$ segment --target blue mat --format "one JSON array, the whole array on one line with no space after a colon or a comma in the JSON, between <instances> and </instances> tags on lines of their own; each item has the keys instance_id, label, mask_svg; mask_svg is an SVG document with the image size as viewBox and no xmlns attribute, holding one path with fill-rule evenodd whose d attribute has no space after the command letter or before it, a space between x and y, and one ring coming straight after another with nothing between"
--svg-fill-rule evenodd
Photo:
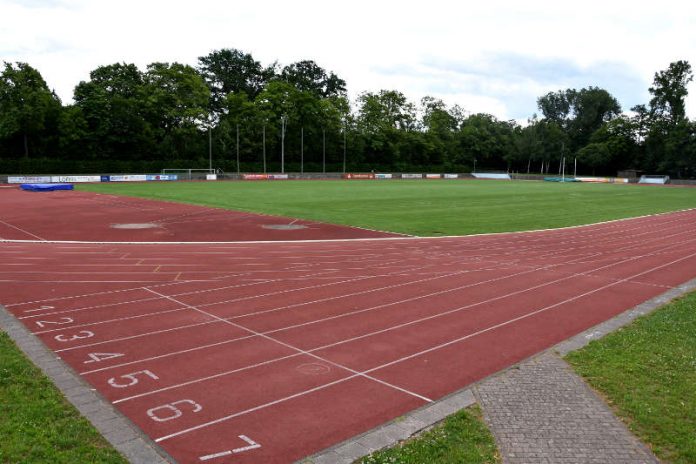
<instances>
[{"instance_id":1,"label":"blue mat","mask_svg":"<svg viewBox=\"0 0 696 464\"><path fill-rule=\"evenodd\" d=\"M73 184L21 184L20 187L22 190L33 191L44 191L67 190L73 190L74 188Z\"/></svg>"}]
</instances>

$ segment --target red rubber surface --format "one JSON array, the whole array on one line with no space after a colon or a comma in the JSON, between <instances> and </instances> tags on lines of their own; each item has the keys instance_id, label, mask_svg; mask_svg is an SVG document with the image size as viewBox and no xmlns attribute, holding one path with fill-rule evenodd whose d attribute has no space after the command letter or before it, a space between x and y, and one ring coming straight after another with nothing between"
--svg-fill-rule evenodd
<instances>
[{"instance_id":1,"label":"red rubber surface","mask_svg":"<svg viewBox=\"0 0 696 464\"><path fill-rule=\"evenodd\" d=\"M173 244L120 244L0 243L0 302L140 428L180 462L293 462L453 392L620 313L696 276L696 211L689 211L565 230L459 238L297 243Z\"/></svg>"},{"instance_id":2,"label":"red rubber surface","mask_svg":"<svg viewBox=\"0 0 696 464\"><path fill-rule=\"evenodd\" d=\"M13 240L57 240L142 242L268 241L392 237L402 235L275 216L265 215L207 207L78 191L29 192L13 188L5 188L0 191L0 239ZM136 224L149 224L149 229L118 228ZM284 229L276 227L288 225L303 228Z\"/></svg>"}]
</instances>

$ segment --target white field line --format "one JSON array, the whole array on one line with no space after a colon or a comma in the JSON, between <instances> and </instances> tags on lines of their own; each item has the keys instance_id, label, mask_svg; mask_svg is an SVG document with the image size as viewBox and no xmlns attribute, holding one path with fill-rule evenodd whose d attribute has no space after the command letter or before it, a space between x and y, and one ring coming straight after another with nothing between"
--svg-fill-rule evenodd
<instances>
[{"instance_id":1,"label":"white field line","mask_svg":"<svg viewBox=\"0 0 696 464\"><path fill-rule=\"evenodd\" d=\"M623 282L619 281L608 284L562 301L539 309L533 312L494 325L478 331L409 355L335 381L306 390L266 403L231 414L154 439L157 443L201 429L278 404L325 389L329 387L358 377L362 374L368 374L414 358L452 345L511 324L561 306L565 304L617 285ZM631 276L625 280L635 278L692 257L696 256L696 252L687 256Z\"/></svg>"},{"instance_id":2,"label":"white field line","mask_svg":"<svg viewBox=\"0 0 696 464\"><path fill-rule=\"evenodd\" d=\"M246 244L263 244L322 243L347 242L363 242L419 240L435 241L468 237L492 236L510 234L526 234L551 231L568 230L594 226L651 217L694 211L696 208L688 208L680 210L637 216L593 223L562 227L509 232L501 232L474 234L461 236L418 237L414 236L369 238L341 239L300 240L270 241L190 241L186 242L180 241L156 242L92 241L69 240L65 241L55 240L0 240L0 242L11 243L36 243L59 244L95 244L118 245L179 245L183 244L194 245Z\"/></svg>"},{"instance_id":3,"label":"white field line","mask_svg":"<svg viewBox=\"0 0 696 464\"><path fill-rule=\"evenodd\" d=\"M160 294L162 297L187 306L191 309L200 313L217 319L222 322L230 325L275 343L302 354L350 372L401 392L412 396L426 402L432 402L432 400L422 395L415 393L403 388L367 375L363 375L356 371L348 367L321 357L315 354L311 353L289 344L235 323L218 317L211 313L199 309L194 306L186 304L170 297ZM156 294L158 293L150 290L148 290Z\"/></svg>"},{"instance_id":4,"label":"white field line","mask_svg":"<svg viewBox=\"0 0 696 464\"><path fill-rule=\"evenodd\" d=\"M266 333L273 333L279 331L306 325L310 325L319 322L330 319L334 319L339 317L343 317L357 313L363 312L366 310L359 310L350 313L346 313L326 319L321 319L316 321L312 321L296 326L291 326L283 329L279 329ZM294 305L251 313L236 316L226 319L236 319L253 315L262 314L268 312L272 312L281 309L285 309L300 306L304 304L315 303L314 302L301 303ZM533 270L538 270L561 266L572 262L572 260L562 263L536 268L530 268ZM123 340L121 339L112 339L97 343L100 344ZM93 344L70 347L69 349L78 349L85 346L93 346ZM220 303L209 303L204 305L199 305L199 307L216 305ZM140 334L134 337L141 337L150 335L151 333L146 333L144 334ZM664 248L657 252L651 254L656 255L664 252ZM574 274L570 274L570 276L577 275L588 275L584 273L578 273ZM341 298L350 295L342 295L331 299ZM445 293L448 291L453 291L457 288L438 293ZM151 334L158 334L161 331L155 331ZM377 307L389 306L391 305L382 305ZM183 328L187 328L190 326L183 326ZM583 258L582 257L575 260L576 261ZM371 310L376 308L367 308Z\"/></svg>"},{"instance_id":5,"label":"white field line","mask_svg":"<svg viewBox=\"0 0 696 464\"><path fill-rule=\"evenodd\" d=\"M311 321L262 332L261 333L266 335L322 322L373 310L430 297L450 292L473 287L496 281L502 280L531 272L532 270L465 285L441 291L425 294L410 298L353 311L339 315L332 316ZM111 369L142 362L160 359L171 356L209 348L235 342L249 338L250 337L243 337L229 339L214 343L195 347L183 350L137 360L83 372L79 373L84 375ZM311 302L306 302L275 308L268 310L225 318L225 320L232 320L259 314L276 311L289 308L302 306L327 300L328 299L318 300ZM474 272L488 269L477 269L464 272ZM332 299L344 298L346 295L329 298ZM401 285L408 285L416 282L410 282ZM444 277L450 277L451 275L441 276Z\"/></svg>"},{"instance_id":6,"label":"white field line","mask_svg":"<svg viewBox=\"0 0 696 464\"><path fill-rule=\"evenodd\" d=\"M308 353L330 348L365 338L395 330L448 315L507 298L551 285L576 277L574 274L565 277L523 289L478 302L454 308L443 312L432 314L428 316L382 329L314 348L306 351ZM185 386L231 374L240 371L236 369L231 371L189 381L179 384L154 390L118 400L114 404ZM619 262L613 263L596 268L592 272L639 259L646 256L634 256ZM263 333L265 335L279 332L293 328L311 325L319 321L314 321L293 326L277 329ZM266 361L258 365L264 365L287 358L283 357ZM352 314L347 313L342 315L334 316L326 319L334 319ZM503 277L493 280L502 280L509 277L514 277L519 274ZM368 311L369 308L353 312L353 314ZM625 282L631 278L614 282L614 284ZM386 304L375 307L378 308L391 305ZM681 244L674 244L673 246L681 246ZM240 369L246 370L248 366Z\"/></svg>"},{"instance_id":7,"label":"white field line","mask_svg":"<svg viewBox=\"0 0 696 464\"><path fill-rule=\"evenodd\" d=\"M224 300L212 303L206 303L198 306L200 307L209 306L225 303L229 303L258 298L263 298L274 295L309 289L321 288L364 280L387 277L403 273L403 271L384 274L363 276L353 278L349 278L334 282L325 283L307 287L303 287L276 292L260 294L229 300ZM244 284L235 285L195 291L172 294L169 296L185 296L230 289L246 287L284 281L296 281L313 280L315 275L327 274L326 270L318 273L290 279L280 279L266 280ZM89 309L96 309L113 306L119 306L123 304L151 301L160 299L156 297L152 297L122 302L100 305L76 308L51 312L44 312L40 314L33 314L29 316L25 316L18 318L21 320L60 314L64 314ZM417 266L415 270L422 269L428 266L423 266L419 268ZM146 287L139 287L140 290L146 290Z\"/></svg>"},{"instance_id":8,"label":"white field line","mask_svg":"<svg viewBox=\"0 0 696 464\"><path fill-rule=\"evenodd\" d=\"M64 297L30 301L26 302L10 304L6 305L8 307L37 303L40 303L52 301L58 301L62 300L90 296L94 296L106 294L124 292L134 290L136 290L140 287L136 287L127 289L107 291L103 292L97 292L80 295L70 296ZM182 281L172 282L167 282L157 285L156 287L170 286L174 285L178 285L191 282L191 280L186 280ZM525 249L515 248L515 242L509 242L511 246L509 248L512 252L508 254L515 254L519 255L519 253L525 251ZM245 274L240 272L229 275L221 278L224 278L238 277ZM499 247L495 250L501 250L506 248ZM307 250L307 252L315 252L314 250ZM372 251L371 249L367 249L364 251ZM533 249L531 246L527 249ZM316 252L325 252L317 250ZM504 242L503 245L507 245ZM660 223L663 225L665 223ZM100 254L102 252L97 252Z\"/></svg>"},{"instance_id":9,"label":"white field line","mask_svg":"<svg viewBox=\"0 0 696 464\"><path fill-rule=\"evenodd\" d=\"M69 310L49 312L43 312L37 315L20 317L20 319L35 317L42 317L46 315L59 314L87 309L112 306L115 305L124 304L139 301L148 301L155 298L145 298L147 299L134 300L123 302L107 304L108 305L100 305L75 308ZM176 294L173 294L173 296L187 295L210 292L230 288L237 288L256 284L256 282L249 284L242 284L219 287L217 287L210 289L200 290L189 292L184 292ZM634 247L626 247L613 250L614 254ZM660 240L682 234L683 233L678 233L666 236L661 235ZM284 280L285 279L274 279L272 280L267 280L264 282L258 282L259 284ZM556 251L540 256L549 256L556 255L560 252ZM638 241L640 247L645 247L646 242L643 240ZM523 250L517 250L517 252L512 254L519 256ZM223 301L207 304L210 305L222 303ZM18 304L8 305L8 307L20 305ZM315 274L320 276L323 272ZM570 250L571 254L576 250ZM687 234L691 232L683 232ZM121 292L120 290L113 292ZM125 292L129 290L121 290ZM171 285L168 283L164 285ZM137 288L132 290L138 290Z\"/></svg>"},{"instance_id":10,"label":"white field line","mask_svg":"<svg viewBox=\"0 0 696 464\"><path fill-rule=\"evenodd\" d=\"M301 306L313 303L327 301L387 290L391 289L454 276L461 274L477 271L479 269L460 271L454 273L391 285L363 291L339 295L309 302L304 302L292 305L239 315L224 319L229 320L242 318L264 313L277 311L293 307ZM188 309L185 307L180 307L175 309L171 309L106 320L96 321L82 324L72 325L65 324L60 327L42 331L34 332L35 335L59 331L63 331L67 329L86 327L107 323L118 322L135 319L142 317L158 315ZM279 293L288 293L294 291L316 288L333 285L336 283L327 284L290 290L286 292L277 292L240 298L236 300L229 300L221 303L241 301L258 298L265 298L270 295L275 295ZM199 308L216 305L220 303L208 303L195 305ZM154 297L149 300L161 300L161 297ZM38 316L28 316L32 318L41 317L46 314ZM344 281L343 283L349 283L354 281ZM169 295L173 297L177 295Z\"/></svg>"},{"instance_id":11,"label":"white field line","mask_svg":"<svg viewBox=\"0 0 696 464\"><path fill-rule=\"evenodd\" d=\"M0 223L19 231L27 235L34 237L40 241L45 241L45 239L39 236L34 234L14 225L4 221L0 220ZM9 239L0 239L0 242L13 242L13 240Z\"/></svg>"}]
</instances>

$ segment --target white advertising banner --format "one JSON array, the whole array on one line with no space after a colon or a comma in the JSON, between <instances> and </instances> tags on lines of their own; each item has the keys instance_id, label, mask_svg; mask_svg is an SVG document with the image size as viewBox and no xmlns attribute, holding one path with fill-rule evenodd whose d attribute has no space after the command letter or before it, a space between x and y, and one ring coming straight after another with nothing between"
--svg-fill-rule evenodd
<instances>
[{"instance_id":1,"label":"white advertising banner","mask_svg":"<svg viewBox=\"0 0 696 464\"><path fill-rule=\"evenodd\" d=\"M51 183L51 176L9 176L8 179L8 183Z\"/></svg>"},{"instance_id":2,"label":"white advertising banner","mask_svg":"<svg viewBox=\"0 0 696 464\"><path fill-rule=\"evenodd\" d=\"M63 176L51 176L51 183L77 183L100 182L101 180L101 176L91 176L69 175Z\"/></svg>"}]
</instances>

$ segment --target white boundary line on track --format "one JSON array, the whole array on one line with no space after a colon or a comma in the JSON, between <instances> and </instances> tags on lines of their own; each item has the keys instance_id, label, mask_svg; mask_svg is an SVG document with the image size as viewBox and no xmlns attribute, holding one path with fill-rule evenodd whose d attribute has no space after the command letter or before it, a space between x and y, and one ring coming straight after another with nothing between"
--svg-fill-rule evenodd
<instances>
[{"instance_id":1,"label":"white boundary line on track","mask_svg":"<svg viewBox=\"0 0 696 464\"><path fill-rule=\"evenodd\" d=\"M0 239L0 243L35 243L58 244L84 244L107 245L208 245L231 244L241 245L250 244L267 244L320 243L374 241L437 240L487 236L523 234L552 231L558 231L589 227L599 225L631 220L679 213L691 211L696 211L696 207L678 210L617 219L564 227L517 231L485 233L478 234L428 237L415 236L370 238L336 239L298 240L256 241L216 241L212 242L194 241L183 242L179 241L163 242L150 242L146 241L138 242L96 241L89 241L69 240L65 241L55 240L14 240Z\"/></svg>"},{"instance_id":2,"label":"white boundary line on track","mask_svg":"<svg viewBox=\"0 0 696 464\"><path fill-rule=\"evenodd\" d=\"M175 299L151 290L147 289L148 291L177 303L184 305L195 311L213 318L217 319L222 322L240 329L297 352L327 363L378 383L396 390L410 395L428 403L433 402L433 400L403 388L370 376L362 374L348 367L321 357L315 354L306 351L282 341L273 338L269 336L246 327L219 317L211 313L201 310L194 306L182 302Z\"/></svg>"},{"instance_id":3,"label":"white boundary line on track","mask_svg":"<svg viewBox=\"0 0 696 464\"><path fill-rule=\"evenodd\" d=\"M40 241L45 241L45 239L37 235L20 228L4 221L0 220L0 223L17 230L25 234L36 238ZM4 239L0 238L0 242L14 242L14 240L10 239ZM37 241L33 241L31 242L35 242Z\"/></svg>"},{"instance_id":4,"label":"white boundary line on track","mask_svg":"<svg viewBox=\"0 0 696 464\"><path fill-rule=\"evenodd\" d=\"M306 350L309 353L337 346L413 325L472 308L548 286L583 274L579 273L575 275L570 275L551 281L546 282L485 300L458 307L386 328L353 337L336 342ZM168 390L232 374L240 370L246 370L250 366L216 374L206 377L185 382L178 385L172 385L118 400L114 404L146 396ZM620 261L601 266L592 270L592 272L622 264L653 255L652 253L644 255L631 257ZM322 321L313 321L261 333L265 335L299 327L307 326ZM370 308L364 309L331 317L326 319L334 319L388 306L393 304L385 304ZM501 280L535 271L532 270L489 280ZM607 286L631 281L632 277L614 281ZM259 366L287 358L282 357L275 360L271 360L260 363ZM670 245L669 248L683 245L679 243ZM659 266L653 269L658 269L664 266ZM489 283L488 280L480 283ZM541 271L547 268L540 268ZM685 258L680 258L677 262ZM421 298L417 297L410 300ZM478 284L470 284L474 286Z\"/></svg>"},{"instance_id":5,"label":"white boundary line on track","mask_svg":"<svg viewBox=\"0 0 696 464\"><path fill-rule=\"evenodd\" d=\"M332 382L322 385L270 402L213 420L154 439L158 443L172 438L235 418L253 412L299 397L303 396L358 377L362 374L368 374L376 371L452 345L525 319L558 307L564 304L603 290L648 273L653 272L659 269L693 257L696 253L693 253L687 256L641 272L628 277L621 281L611 283L537 310L478 331L398 359Z\"/></svg>"}]
</instances>

